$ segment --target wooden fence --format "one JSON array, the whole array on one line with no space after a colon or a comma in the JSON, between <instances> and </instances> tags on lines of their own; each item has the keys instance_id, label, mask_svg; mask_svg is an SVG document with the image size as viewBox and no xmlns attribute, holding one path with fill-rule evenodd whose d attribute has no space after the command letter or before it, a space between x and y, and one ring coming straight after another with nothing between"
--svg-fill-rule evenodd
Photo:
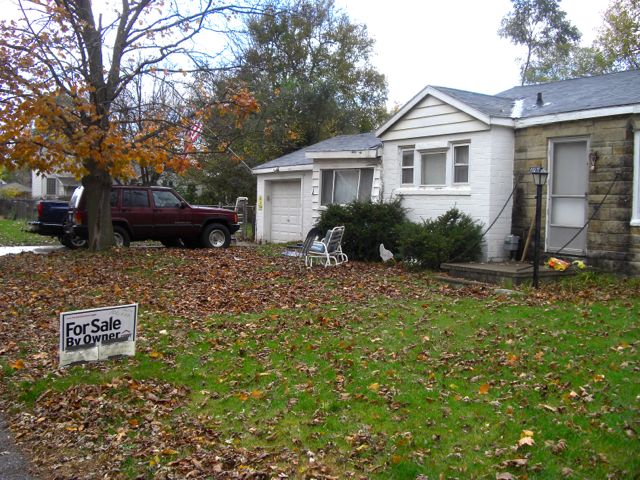
<instances>
[{"instance_id":1,"label":"wooden fence","mask_svg":"<svg viewBox=\"0 0 640 480\"><path fill-rule=\"evenodd\" d=\"M36 208L37 200L27 199L12 199L0 198L0 217L13 220L35 220L37 217L37 212Z\"/></svg>"}]
</instances>

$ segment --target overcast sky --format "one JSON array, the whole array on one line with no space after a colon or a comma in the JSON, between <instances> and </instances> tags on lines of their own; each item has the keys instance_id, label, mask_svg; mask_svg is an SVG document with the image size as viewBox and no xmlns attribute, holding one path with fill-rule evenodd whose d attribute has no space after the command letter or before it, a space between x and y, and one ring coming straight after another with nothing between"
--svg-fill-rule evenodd
<instances>
[{"instance_id":1,"label":"overcast sky","mask_svg":"<svg viewBox=\"0 0 640 480\"><path fill-rule=\"evenodd\" d=\"M370 34L376 41L376 55L374 63L378 70L386 75L389 88L389 106L406 103L427 85L442 86L490 94L494 94L519 84L519 65L515 58L523 55L523 51L497 35L501 19L511 8L510 0L336 0L336 4L345 10L353 21L366 24ZM584 46L590 45L601 23L602 13L609 4L609 0L563 0L560 5L572 23L577 26L583 35L582 42Z\"/></svg>"},{"instance_id":2,"label":"overcast sky","mask_svg":"<svg viewBox=\"0 0 640 480\"><path fill-rule=\"evenodd\" d=\"M386 76L389 89L388 106L403 105L427 85L442 86L490 94L494 94L519 84L519 64L515 58L524 54L524 49L513 46L508 40L499 38L497 34L501 19L511 8L511 0L336 0L336 5L345 10L354 22L367 24L370 36L376 40L374 63L378 70ZM560 7L566 12L569 19L583 34L582 43L585 47L591 44L601 23L602 15L610 0L561 0ZM12 0L0 0L0 18L10 18L15 8ZM104 5L105 0L94 0L95 6Z\"/></svg>"}]
</instances>

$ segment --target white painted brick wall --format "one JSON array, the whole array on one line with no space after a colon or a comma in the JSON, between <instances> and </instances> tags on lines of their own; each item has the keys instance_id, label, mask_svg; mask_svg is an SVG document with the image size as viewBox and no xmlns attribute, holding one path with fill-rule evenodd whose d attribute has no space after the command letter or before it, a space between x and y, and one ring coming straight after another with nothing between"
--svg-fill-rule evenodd
<instances>
[{"instance_id":1,"label":"white painted brick wall","mask_svg":"<svg viewBox=\"0 0 640 480\"><path fill-rule=\"evenodd\" d=\"M469 185L465 187L417 187L410 189L400 185L401 166L400 147L416 144L428 140L423 138L388 141L384 142L383 159L384 183L384 199L388 200L400 195L410 220L418 222L436 217L455 207L483 223L485 230L493 220L507 199L512 189L513 161L513 131L507 128L495 127L492 130L434 137L428 137L429 141L438 141L455 142L465 140L470 141ZM510 233L511 223L511 208L510 203L485 238L482 260L500 260L505 258L506 253L503 248L504 238Z\"/></svg>"}]
</instances>

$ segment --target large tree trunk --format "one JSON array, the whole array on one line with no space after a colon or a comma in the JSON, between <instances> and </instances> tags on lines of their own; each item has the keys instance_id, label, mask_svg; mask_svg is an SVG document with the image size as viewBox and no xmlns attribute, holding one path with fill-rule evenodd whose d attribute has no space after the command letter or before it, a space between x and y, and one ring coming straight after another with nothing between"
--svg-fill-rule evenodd
<instances>
[{"instance_id":1,"label":"large tree trunk","mask_svg":"<svg viewBox=\"0 0 640 480\"><path fill-rule=\"evenodd\" d=\"M88 248L92 251L98 251L110 248L113 244L113 230L111 217L110 194L112 183L112 179L109 174L101 170L95 168L81 180L85 190L88 229Z\"/></svg>"}]
</instances>

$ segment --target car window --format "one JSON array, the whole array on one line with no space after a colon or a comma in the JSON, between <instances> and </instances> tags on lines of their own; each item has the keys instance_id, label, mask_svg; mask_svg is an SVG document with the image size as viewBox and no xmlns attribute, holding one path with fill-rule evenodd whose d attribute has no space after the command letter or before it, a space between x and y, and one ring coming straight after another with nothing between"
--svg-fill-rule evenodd
<instances>
[{"instance_id":1,"label":"car window","mask_svg":"<svg viewBox=\"0 0 640 480\"><path fill-rule=\"evenodd\" d=\"M110 194L110 205L111 207L115 207L117 206L118 196L118 191L116 190L112 190Z\"/></svg>"},{"instance_id":2,"label":"car window","mask_svg":"<svg viewBox=\"0 0 640 480\"><path fill-rule=\"evenodd\" d=\"M154 202L156 208L179 208L181 205L181 200L175 195L169 191L152 191Z\"/></svg>"},{"instance_id":3,"label":"car window","mask_svg":"<svg viewBox=\"0 0 640 480\"><path fill-rule=\"evenodd\" d=\"M148 195L146 190L132 189L124 189L123 192L123 196L122 203L123 207L149 207L149 202Z\"/></svg>"}]
</instances>

